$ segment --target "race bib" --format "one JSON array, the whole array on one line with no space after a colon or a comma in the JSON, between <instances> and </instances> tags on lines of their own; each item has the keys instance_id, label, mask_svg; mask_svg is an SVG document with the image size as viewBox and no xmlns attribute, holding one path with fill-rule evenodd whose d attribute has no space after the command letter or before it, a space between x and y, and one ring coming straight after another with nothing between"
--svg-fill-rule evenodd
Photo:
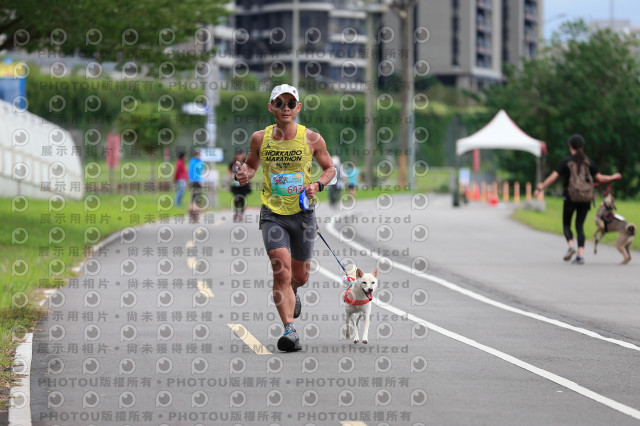
<instances>
[{"instance_id":1,"label":"race bib","mask_svg":"<svg viewBox=\"0 0 640 426\"><path fill-rule=\"evenodd\" d=\"M272 196L282 196L296 194L302 191L303 183L303 173L288 173L286 174L271 174L271 182Z\"/></svg>"}]
</instances>

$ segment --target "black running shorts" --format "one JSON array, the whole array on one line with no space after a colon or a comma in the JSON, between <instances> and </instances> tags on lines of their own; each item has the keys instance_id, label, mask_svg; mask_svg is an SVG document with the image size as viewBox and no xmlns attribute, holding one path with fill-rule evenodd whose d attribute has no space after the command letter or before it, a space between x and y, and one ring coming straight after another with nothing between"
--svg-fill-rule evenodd
<instances>
[{"instance_id":1,"label":"black running shorts","mask_svg":"<svg viewBox=\"0 0 640 426\"><path fill-rule=\"evenodd\" d=\"M314 210L304 211L291 215L281 215L274 213L267 207L263 205L260 214L260 228L262 232L264 245L267 252L279 248L285 248L289 249L292 258L301 261L308 261L312 256L314 242L316 235L316 219Z\"/></svg>"}]
</instances>

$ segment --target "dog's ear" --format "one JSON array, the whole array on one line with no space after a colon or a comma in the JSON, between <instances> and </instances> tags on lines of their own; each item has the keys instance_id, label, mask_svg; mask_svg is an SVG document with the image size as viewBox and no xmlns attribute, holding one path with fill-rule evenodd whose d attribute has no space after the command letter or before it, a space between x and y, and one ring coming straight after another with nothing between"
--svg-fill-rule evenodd
<instances>
[{"instance_id":1,"label":"dog's ear","mask_svg":"<svg viewBox=\"0 0 640 426\"><path fill-rule=\"evenodd\" d=\"M607 194L604 198L603 200L603 204L608 208L613 208L612 203L613 205L613 198L611 194Z\"/></svg>"},{"instance_id":2,"label":"dog's ear","mask_svg":"<svg viewBox=\"0 0 640 426\"><path fill-rule=\"evenodd\" d=\"M372 274L377 280L378 276L378 268L376 267L372 273Z\"/></svg>"},{"instance_id":3,"label":"dog's ear","mask_svg":"<svg viewBox=\"0 0 640 426\"><path fill-rule=\"evenodd\" d=\"M364 274L362 270L359 268L357 268L356 275L357 278L361 278Z\"/></svg>"}]
</instances>

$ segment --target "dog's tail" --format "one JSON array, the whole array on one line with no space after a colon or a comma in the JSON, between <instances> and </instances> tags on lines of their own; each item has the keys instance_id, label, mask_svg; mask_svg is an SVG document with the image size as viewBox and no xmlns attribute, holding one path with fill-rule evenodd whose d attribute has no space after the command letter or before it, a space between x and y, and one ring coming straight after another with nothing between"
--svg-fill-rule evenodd
<instances>
[{"instance_id":1,"label":"dog's tail","mask_svg":"<svg viewBox=\"0 0 640 426\"><path fill-rule=\"evenodd\" d=\"M631 223L629 223L628 225L627 223L626 230L625 228L627 234L633 236L635 235L637 231L637 227L635 224Z\"/></svg>"}]
</instances>

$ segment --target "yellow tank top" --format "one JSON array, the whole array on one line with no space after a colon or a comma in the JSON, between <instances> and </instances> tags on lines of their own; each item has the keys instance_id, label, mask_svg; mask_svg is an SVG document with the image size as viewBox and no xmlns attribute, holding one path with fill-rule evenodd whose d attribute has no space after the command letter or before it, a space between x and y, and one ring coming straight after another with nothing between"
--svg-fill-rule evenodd
<instances>
[{"instance_id":1,"label":"yellow tank top","mask_svg":"<svg viewBox=\"0 0 640 426\"><path fill-rule=\"evenodd\" d=\"M312 155L306 140L306 128L298 123L295 137L290 140L281 141L273 138L273 131L274 125L268 126L265 131L260 152L260 157L262 164L264 180L261 196L261 202L276 214L291 215L301 211L299 204L299 194L302 190L302 186L311 184Z\"/></svg>"}]
</instances>

